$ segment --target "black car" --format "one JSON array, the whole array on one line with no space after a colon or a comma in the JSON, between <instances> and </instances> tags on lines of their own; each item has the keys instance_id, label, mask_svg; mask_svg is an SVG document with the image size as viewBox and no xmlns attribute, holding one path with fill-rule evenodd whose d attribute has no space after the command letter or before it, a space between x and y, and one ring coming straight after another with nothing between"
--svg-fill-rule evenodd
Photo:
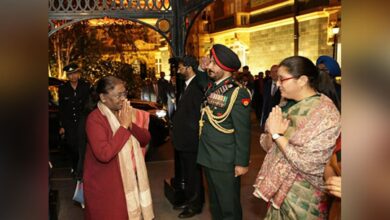
<instances>
[{"instance_id":1,"label":"black car","mask_svg":"<svg viewBox=\"0 0 390 220\"><path fill-rule=\"evenodd\" d=\"M156 147L166 142L169 136L169 125L167 115L167 111L159 104L155 102L145 101L137 99L131 99L130 102L133 107L139 109L144 110L150 113L149 131L151 134L152 139L149 145L151 147Z\"/></svg>"}]
</instances>

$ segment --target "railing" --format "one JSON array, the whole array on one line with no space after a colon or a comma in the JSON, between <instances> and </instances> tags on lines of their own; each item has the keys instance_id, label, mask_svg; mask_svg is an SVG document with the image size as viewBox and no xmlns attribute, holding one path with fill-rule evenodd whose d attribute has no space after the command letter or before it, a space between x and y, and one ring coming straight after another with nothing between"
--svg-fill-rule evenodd
<instances>
[{"instance_id":1,"label":"railing","mask_svg":"<svg viewBox=\"0 0 390 220\"><path fill-rule=\"evenodd\" d=\"M167 41L173 50L176 56L182 56L184 52L183 47L188 32L198 14L209 4L214 0L48 0L48 21L49 25L48 30L49 37L59 30L81 21L92 19L106 18L121 19L137 21L159 32ZM157 19L156 24L150 24L140 19L152 18Z\"/></svg>"},{"instance_id":2,"label":"railing","mask_svg":"<svg viewBox=\"0 0 390 220\"><path fill-rule=\"evenodd\" d=\"M106 18L104 17L119 19L128 19L135 20L143 18L147 18L166 19L171 20L173 16L172 5L171 6L172 0L49 0L48 14L49 20L49 37L58 30L78 22L89 19L100 18ZM159 31L159 27L156 27L156 25L151 25L151 27Z\"/></svg>"},{"instance_id":3,"label":"railing","mask_svg":"<svg viewBox=\"0 0 390 220\"><path fill-rule=\"evenodd\" d=\"M51 11L52 12L59 13L57 12L72 13L88 12L99 11L128 11L132 12L137 11L137 12L144 11L172 11L171 0L49 0L49 15Z\"/></svg>"}]
</instances>

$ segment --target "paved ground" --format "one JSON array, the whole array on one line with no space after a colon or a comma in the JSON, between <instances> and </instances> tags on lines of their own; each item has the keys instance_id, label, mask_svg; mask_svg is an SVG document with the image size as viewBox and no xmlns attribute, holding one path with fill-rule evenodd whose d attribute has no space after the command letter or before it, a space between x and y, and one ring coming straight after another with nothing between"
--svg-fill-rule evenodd
<instances>
[{"instance_id":1,"label":"paved ground","mask_svg":"<svg viewBox=\"0 0 390 220\"><path fill-rule=\"evenodd\" d=\"M169 220L176 219L180 211L173 210L171 205L164 195L163 186L163 180L173 177L173 150L170 139L169 141L155 149L151 150L149 153L147 165L156 220ZM78 204L73 202L72 198L74 191L75 183L72 179L70 173L70 161L66 158L61 150L51 152L51 158L54 167L51 182L51 188L59 191L59 205L60 203L59 216L59 220L74 220L83 219L83 210ZM265 155L258 143L260 132L253 114L252 121L252 132L251 155L251 160L249 172L242 178L241 191L241 199L243 210L243 219L248 220L257 219L261 219L265 216L266 210L266 203L256 198L252 195L253 189L252 185L263 160ZM206 204L202 213L189 219L191 220L206 220L211 219L209 209L207 195L206 198Z\"/></svg>"}]
</instances>

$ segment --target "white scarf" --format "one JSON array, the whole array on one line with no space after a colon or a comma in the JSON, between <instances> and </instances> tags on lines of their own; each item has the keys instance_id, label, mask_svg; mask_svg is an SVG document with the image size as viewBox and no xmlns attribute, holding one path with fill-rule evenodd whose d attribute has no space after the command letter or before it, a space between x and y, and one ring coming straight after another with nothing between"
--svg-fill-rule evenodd
<instances>
[{"instance_id":1,"label":"white scarf","mask_svg":"<svg viewBox=\"0 0 390 220\"><path fill-rule=\"evenodd\" d=\"M146 220L153 219L154 217L151 194L149 184L148 176L144 159L139 142L132 134L118 154L121 175L125 194L128 215L129 219L142 219ZM99 102L98 107L102 114L106 116L112 130L114 135L120 126L119 121L109 108L101 102ZM148 113L144 111L133 108L133 122L142 125L139 127L144 127L148 123L141 122L142 118L145 119L145 117L139 117L138 123L136 115ZM131 157L132 153L134 156L134 161ZM134 163L135 161L135 168L136 172L134 172Z\"/></svg>"}]
</instances>

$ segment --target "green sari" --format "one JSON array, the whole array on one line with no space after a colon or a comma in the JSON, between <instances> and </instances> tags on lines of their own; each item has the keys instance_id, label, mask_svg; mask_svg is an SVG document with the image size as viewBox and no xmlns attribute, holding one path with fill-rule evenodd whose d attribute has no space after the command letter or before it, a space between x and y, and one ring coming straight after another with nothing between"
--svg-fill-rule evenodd
<instances>
[{"instance_id":1,"label":"green sari","mask_svg":"<svg viewBox=\"0 0 390 220\"><path fill-rule=\"evenodd\" d=\"M268 210L265 219L270 220L282 220L286 219L303 220L327 219L328 211L328 207L327 196L322 192L317 189L311 184L307 181L301 178L302 177L297 177L297 179L294 183L283 203L280 209L276 209L271 205Z\"/></svg>"}]
</instances>

